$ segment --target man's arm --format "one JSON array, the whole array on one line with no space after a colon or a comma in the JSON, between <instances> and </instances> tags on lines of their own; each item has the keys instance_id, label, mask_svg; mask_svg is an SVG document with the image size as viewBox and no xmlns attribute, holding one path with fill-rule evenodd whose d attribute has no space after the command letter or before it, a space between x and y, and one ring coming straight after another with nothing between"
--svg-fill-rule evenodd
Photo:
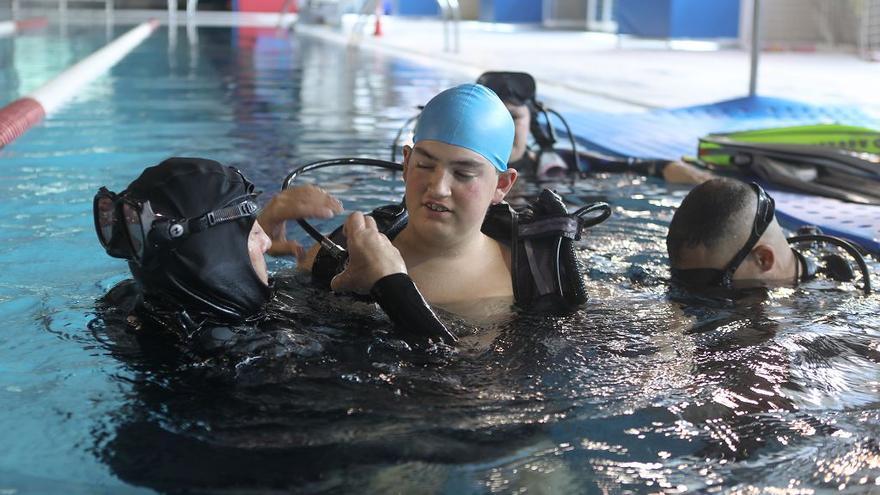
<instances>
[{"instance_id":1,"label":"man's arm","mask_svg":"<svg viewBox=\"0 0 880 495\"><path fill-rule=\"evenodd\" d=\"M304 185L282 191L270 200L259 215L257 220L272 240L268 253L274 256L294 255L301 261L306 259L312 250L307 253L301 245L295 241L288 240L286 236L286 221L304 218L329 218L344 211L341 202L322 189L312 185ZM313 253L310 260L314 259Z\"/></svg>"},{"instance_id":2,"label":"man's arm","mask_svg":"<svg viewBox=\"0 0 880 495\"><path fill-rule=\"evenodd\" d=\"M711 172L701 169L689 164L679 161L672 161L663 168L662 173L663 178L668 182L672 183L697 185L702 183L715 177Z\"/></svg>"},{"instance_id":3,"label":"man's arm","mask_svg":"<svg viewBox=\"0 0 880 495\"><path fill-rule=\"evenodd\" d=\"M400 253L386 236L379 232L374 219L361 213L353 213L343 226L348 248L348 263L343 271L330 280L333 291L346 291L372 295L388 316L397 331L410 339L441 341L452 345L457 339L435 315L408 275L406 265Z\"/></svg>"}]
</instances>

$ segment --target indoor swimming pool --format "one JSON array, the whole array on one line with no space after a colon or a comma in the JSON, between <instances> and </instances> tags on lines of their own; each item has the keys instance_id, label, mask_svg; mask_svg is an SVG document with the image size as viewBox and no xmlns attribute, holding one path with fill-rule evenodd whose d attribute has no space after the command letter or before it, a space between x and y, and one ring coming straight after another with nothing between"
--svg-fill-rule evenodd
<instances>
[{"instance_id":1,"label":"indoor swimming pool","mask_svg":"<svg viewBox=\"0 0 880 495\"><path fill-rule=\"evenodd\" d=\"M200 361L154 348L96 309L100 296L129 273L124 261L108 257L95 238L91 199L101 185L120 191L145 168L171 156L200 156L238 167L264 191L263 204L295 166L326 157L357 156L387 159L398 127L437 92L467 79L407 61L269 29L161 28L63 109L0 152L0 319L0 421L4 442L0 455L0 494L187 493L783 493L880 492L880 296L820 283L737 300L696 298L668 285L665 230L686 189L636 175L602 174L555 186L572 208L598 199L612 204L613 215L579 243L579 254L586 264L590 302L574 315L551 317L512 313L481 326L449 319L462 338L456 349L413 350L387 334L387 324L370 305L320 292L295 272L293 260L271 260L279 292L270 309L278 327L252 334L222 358ZM5 103L25 94L108 41L105 27L69 26L0 39L0 99ZM401 179L365 169L330 168L305 177L340 197L348 211L366 210L401 199ZM342 223L339 218L315 223L325 233ZM291 226L288 235L306 243L307 235ZM880 264L870 261L876 285ZM130 28L117 25L113 37Z\"/></svg>"}]
</instances>

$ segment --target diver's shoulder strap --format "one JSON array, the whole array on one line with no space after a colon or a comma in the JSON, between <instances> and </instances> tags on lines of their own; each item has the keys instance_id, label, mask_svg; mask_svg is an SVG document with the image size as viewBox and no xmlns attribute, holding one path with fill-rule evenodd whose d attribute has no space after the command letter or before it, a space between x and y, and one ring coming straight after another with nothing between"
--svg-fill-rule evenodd
<instances>
[{"instance_id":1,"label":"diver's shoulder strap","mask_svg":"<svg viewBox=\"0 0 880 495\"><path fill-rule=\"evenodd\" d=\"M403 203L382 205L368 214L375 219L378 230L392 240L401 232L408 222L408 215ZM331 279L345 268L338 259L322 247L317 254L312 266L312 283L329 291ZM331 233L328 238L343 248L348 247L341 225Z\"/></svg>"},{"instance_id":2,"label":"diver's shoulder strap","mask_svg":"<svg viewBox=\"0 0 880 495\"><path fill-rule=\"evenodd\" d=\"M521 307L543 311L568 311L584 303L587 298L582 265L574 250L574 241L580 239L583 229L604 221L610 214L610 207L604 203L591 204L573 213L568 212L561 197L550 189L544 189L535 201L517 212L504 203L491 207L482 228L485 234L509 245L511 252L511 273L516 303ZM596 212L601 212L598 216L586 217Z\"/></svg>"}]
</instances>

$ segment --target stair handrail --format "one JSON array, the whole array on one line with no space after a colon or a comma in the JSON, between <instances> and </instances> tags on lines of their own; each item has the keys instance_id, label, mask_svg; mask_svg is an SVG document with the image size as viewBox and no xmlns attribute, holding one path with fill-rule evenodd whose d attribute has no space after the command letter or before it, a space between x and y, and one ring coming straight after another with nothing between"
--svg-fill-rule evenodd
<instances>
[{"instance_id":1,"label":"stair handrail","mask_svg":"<svg viewBox=\"0 0 880 495\"><path fill-rule=\"evenodd\" d=\"M457 0L436 0L441 10L444 40L444 51L458 53L460 49L460 31L459 26L461 19L460 5Z\"/></svg>"}]
</instances>

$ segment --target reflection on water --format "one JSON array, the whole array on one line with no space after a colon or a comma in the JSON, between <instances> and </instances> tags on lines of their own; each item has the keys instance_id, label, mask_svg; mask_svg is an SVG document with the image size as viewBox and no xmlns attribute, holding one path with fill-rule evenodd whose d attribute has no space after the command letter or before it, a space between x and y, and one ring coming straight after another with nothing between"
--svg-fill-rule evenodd
<instances>
[{"instance_id":1,"label":"reflection on water","mask_svg":"<svg viewBox=\"0 0 880 495\"><path fill-rule=\"evenodd\" d=\"M385 158L397 127L438 90L461 79L312 41L200 28L197 45L153 37L96 90L3 152L0 308L9 328L0 347L0 400L9 405L0 418L11 434L0 462L0 490L60 491L58 485L36 479L70 480L71 492L88 493L146 487L165 492L494 493L712 492L777 493L880 490L880 338L880 296L863 297L850 288L780 289L735 300L699 298L668 287L664 235L673 210L686 191L632 176L605 175L554 186L572 207L600 199L613 205L613 218L590 231L577 247L586 264L590 303L573 315L548 318L523 314L479 325L449 320L462 339L457 348L410 349L390 333L386 319L375 307L313 290L282 260L274 261L280 289L267 323L230 334L216 353L194 355L171 340L130 330L119 313L96 314L93 301L127 273L123 264L100 253L91 224L91 196L101 184L119 190L144 167L172 154L202 155L239 166L266 191L275 191L290 167L309 160L350 154ZM348 210L368 209L401 197L400 178L354 169L317 171L305 177L338 194ZM328 232L342 221L315 222ZM538 188L524 183L520 195L533 195ZM304 242L306 234L291 228L291 235Z\"/></svg>"},{"instance_id":2,"label":"reflection on water","mask_svg":"<svg viewBox=\"0 0 880 495\"><path fill-rule=\"evenodd\" d=\"M588 180L558 188L580 202L600 198L615 204L615 217L593 230L580 252L590 267L591 302L577 314L555 318L521 315L481 326L452 321L452 328L463 337L457 348L411 349L388 333L388 325L376 308L313 290L302 275L281 272L279 298L273 305L273 322L245 333L218 358L195 359L178 356L169 366L167 346L159 348L165 366L124 335L108 340L108 349L122 357L133 373L131 399L119 413L99 455L123 480L151 487L240 487L318 491L468 493L532 491L542 493L706 491L714 486L753 491L772 488L783 493L800 493L807 488L875 487L880 476L880 445L876 444L880 355L877 337L877 299L860 297L857 291L782 289L734 300L697 298L667 287L662 227L671 214L669 190L636 183L644 200L632 200L627 176ZM118 333L120 326L95 321L97 334ZM383 179L349 178L354 189ZM385 196L379 186L376 203Z\"/></svg>"}]
</instances>

